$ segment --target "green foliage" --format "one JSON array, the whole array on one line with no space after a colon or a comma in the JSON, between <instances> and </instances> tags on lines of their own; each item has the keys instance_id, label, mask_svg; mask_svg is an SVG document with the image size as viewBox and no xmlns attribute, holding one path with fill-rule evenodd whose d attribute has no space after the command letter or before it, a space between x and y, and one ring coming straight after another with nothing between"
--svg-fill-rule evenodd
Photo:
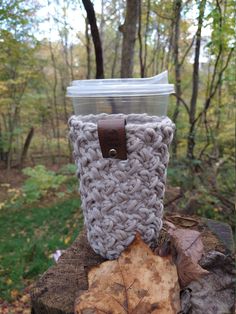
<instances>
[{"instance_id":1,"label":"green foliage","mask_svg":"<svg viewBox=\"0 0 236 314\"><path fill-rule=\"evenodd\" d=\"M0 211L0 299L11 299L11 291L20 290L31 282L37 279L38 275L46 271L48 267L54 264L52 254L58 249L65 249L76 237L83 224L81 212L79 208L80 204L79 198L72 198L57 204L46 207L22 207L19 209L10 208L6 211Z\"/></svg>"},{"instance_id":2,"label":"green foliage","mask_svg":"<svg viewBox=\"0 0 236 314\"><path fill-rule=\"evenodd\" d=\"M24 174L30 177L25 181L25 182L22 188L22 190L25 195L25 199L28 203L32 203L44 196L49 192L51 191L55 191L66 181L67 177L63 175L58 175L53 171L48 170L42 165L38 165L33 168L28 167L28 168L23 169L23 174Z\"/></svg>"},{"instance_id":3,"label":"green foliage","mask_svg":"<svg viewBox=\"0 0 236 314\"><path fill-rule=\"evenodd\" d=\"M176 186L181 188L182 196L178 205L179 211L183 210L191 214L195 214L212 219L221 220L226 222L233 226L234 224L234 205L235 183L235 169L233 160L222 160L215 165L210 165L203 161L199 162L198 160L194 162L189 166L188 161L184 159L181 159L176 161L172 161L169 166L167 177L169 186Z\"/></svg>"},{"instance_id":4,"label":"green foliage","mask_svg":"<svg viewBox=\"0 0 236 314\"><path fill-rule=\"evenodd\" d=\"M25 132L26 127L21 127L19 122L23 105L24 97L27 92L29 82L39 78L40 75L37 67L38 61L35 57L35 52L38 47L38 43L33 34L37 23L34 12L37 7L35 2L30 0L26 2L21 0L3 0L0 4L0 110L1 114L0 129L0 152L6 153L10 158L13 151L18 153L18 160L21 150L19 146L20 139L22 139ZM27 122L22 125L29 126Z\"/></svg>"},{"instance_id":5,"label":"green foliage","mask_svg":"<svg viewBox=\"0 0 236 314\"><path fill-rule=\"evenodd\" d=\"M216 183L220 190L222 194L223 195L228 199L232 199L232 203L234 201L235 187L235 179L236 177L234 160L226 160L220 168L220 170L217 177L216 178Z\"/></svg>"},{"instance_id":6,"label":"green foliage","mask_svg":"<svg viewBox=\"0 0 236 314\"><path fill-rule=\"evenodd\" d=\"M12 32L16 38L21 39L21 40L25 38L26 34L33 34L35 22L36 20L34 14L35 10L39 7L36 2L31 0L27 1L21 0L1 0L0 7L0 29L6 31Z\"/></svg>"},{"instance_id":7,"label":"green foliage","mask_svg":"<svg viewBox=\"0 0 236 314\"><path fill-rule=\"evenodd\" d=\"M69 197L73 194L77 193L78 189L78 179L75 174L76 170L76 166L73 164L66 164L60 168L57 172L49 170L47 170L45 166L41 165L32 168L30 167L23 169L22 172L24 175L28 176L22 185L22 187L16 188L13 187L9 184L0 184L1 191L4 191L4 198L0 200L0 210L19 209L23 206L29 206L30 204L49 199L51 202L52 200L56 201L60 199L64 199Z\"/></svg>"},{"instance_id":8,"label":"green foliage","mask_svg":"<svg viewBox=\"0 0 236 314\"><path fill-rule=\"evenodd\" d=\"M66 184L66 188L68 193L73 193L77 191L78 189L78 179L76 175L77 166L74 164L67 164L65 165L59 169L58 173L62 174L63 175L67 176Z\"/></svg>"},{"instance_id":9,"label":"green foliage","mask_svg":"<svg viewBox=\"0 0 236 314\"><path fill-rule=\"evenodd\" d=\"M77 168L78 167L74 164L65 164L67 165L62 166L59 171L60 174L67 175L75 175Z\"/></svg>"}]
</instances>

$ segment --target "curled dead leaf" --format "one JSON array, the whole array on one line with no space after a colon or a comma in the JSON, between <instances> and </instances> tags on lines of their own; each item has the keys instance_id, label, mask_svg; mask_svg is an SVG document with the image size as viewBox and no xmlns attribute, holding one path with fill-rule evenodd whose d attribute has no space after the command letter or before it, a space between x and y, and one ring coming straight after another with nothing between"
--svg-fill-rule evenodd
<instances>
[{"instance_id":1,"label":"curled dead leaf","mask_svg":"<svg viewBox=\"0 0 236 314\"><path fill-rule=\"evenodd\" d=\"M184 287L193 281L197 280L200 276L207 275L209 272L201 267L200 265L192 261L191 257L189 256L180 255L180 256L177 262L177 269L180 282L181 286Z\"/></svg>"},{"instance_id":2,"label":"curled dead leaf","mask_svg":"<svg viewBox=\"0 0 236 314\"><path fill-rule=\"evenodd\" d=\"M188 285L191 281L195 280L201 276L208 274L208 271L202 268L198 263L202 256L204 248L203 245L200 232L194 230L184 229L180 229L176 228L173 224L168 223L167 225L169 226L168 233L170 236L171 244L175 249L177 254L176 261L176 265L181 286L184 287Z\"/></svg>"}]
</instances>

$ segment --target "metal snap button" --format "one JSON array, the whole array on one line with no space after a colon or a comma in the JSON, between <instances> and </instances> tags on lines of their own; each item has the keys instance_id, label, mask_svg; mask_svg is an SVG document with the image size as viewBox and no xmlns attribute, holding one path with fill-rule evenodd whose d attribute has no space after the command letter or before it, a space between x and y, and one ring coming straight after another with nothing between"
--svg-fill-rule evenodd
<instances>
[{"instance_id":1,"label":"metal snap button","mask_svg":"<svg viewBox=\"0 0 236 314\"><path fill-rule=\"evenodd\" d=\"M114 158L117 156L117 150L115 149L110 149L109 152L109 157Z\"/></svg>"}]
</instances>

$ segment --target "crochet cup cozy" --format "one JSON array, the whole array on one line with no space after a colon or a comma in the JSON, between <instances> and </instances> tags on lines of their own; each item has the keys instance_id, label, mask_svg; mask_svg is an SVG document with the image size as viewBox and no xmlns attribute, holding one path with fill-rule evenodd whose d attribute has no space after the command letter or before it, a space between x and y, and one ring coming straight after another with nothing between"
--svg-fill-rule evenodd
<instances>
[{"instance_id":1,"label":"crochet cup cozy","mask_svg":"<svg viewBox=\"0 0 236 314\"><path fill-rule=\"evenodd\" d=\"M150 245L155 242L162 227L163 199L165 188L166 171L169 158L168 148L172 140L174 131L174 125L168 117L157 117L144 114L118 114L114 115L98 114L99 115L72 116L69 121L70 131L69 135L73 146L75 159L78 169L78 174L80 185L80 192L85 225L87 230L88 241L95 252L109 259L117 258L124 249L133 241L135 235L138 231L146 243ZM126 122L125 130L126 136L127 160L123 160L108 158L103 158L98 138L97 123L98 119L125 118Z\"/></svg>"}]
</instances>

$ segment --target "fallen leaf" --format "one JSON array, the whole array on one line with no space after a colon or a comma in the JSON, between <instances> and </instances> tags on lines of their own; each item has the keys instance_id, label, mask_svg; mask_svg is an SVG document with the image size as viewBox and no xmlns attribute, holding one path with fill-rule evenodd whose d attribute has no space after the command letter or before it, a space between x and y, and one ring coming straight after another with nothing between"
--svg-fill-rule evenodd
<instances>
[{"instance_id":1,"label":"fallen leaf","mask_svg":"<svg viewBox=\"0 0 236 314\"><path fill-rule=\"evenodd\" d=\"M13 282L11 278L8 278L6 281L7 286L8 285L11 285Z\"/></svg>"},{"instance_id":2,"label":"fallen leaf","mask_svg":"<svg viewBox=\"0 0 236 314\"><path fill-rule=\"evenodd\" d=\"M27 294L23 295L20 299L20 302L27 303L31 302L30 301L30 297L29 294Z\"/></svg>"},{"instance_id":3,"label":"fallen leaf","mask_svg":"<svg viewBox=\"0 0 236 314\"><path fill-rule=\"evenodd\" d=\"M173 239L173 243L178 252L178 253L182 253L187 256L191 257L191 260L196 263L200 260L201 256L202 256L204 247L200 237L200 232L194 230L184 229L175 229L174 231L170 230L169 233L172 237Z\"/></svg>"},{"instance_id":4,"label":"fallen leaf","mask_svg":"<svg viewBox=\"0 0 236 314\"><path fill-rule=\"evenodd\" d=\"M11 297L12 299L13 297L13 299L17 297L18 296L20 292L16 289L13 289L13 291L12 289L10 293Z\"/></svg>"},{"instance_id":5,"label":"fallen leaf","mask_svg":"<svg viewBox=\"0 0 236 314\"><path fill-rule=\"evenodd\" d=\"M102 313L123 314L127 313L131 314L146 314L151 313L155 314L159 313L166 314L176 313L180 310L179 288L177 272L175 266L171 261L171 257L164 257L156 256L146 244L142 240L140 236L137 236L133 243L125 250L117 260L107 261L90 270L88 276L89 286L89 290L85 292L76 300L75 309L75 314L90 313Z\"/></svg>"},{"instance_id":6,"label":"fallen leaf","mask_svg":"<svg viewBox=\"0 0 236 314\"><path fill-rule=\"evenodd\" d=\"M194 314L205 313L209 314L224 313L234 313L235 295L235 283L236 279L235 262L233 257L216 251L210 251L202 258L200 262L209 272L208 276L201 277L197 280L192 282L182 291L181 296L182 313L185 314L189 313Z\"/></svg>"},{"instance_id":7,"label":"fallen leaf","mask_svg":"<svg viewBox=\"0 0 236 314\"><path fill-rule=\"evenodd\" d=\"M69 236L68 236L64 239L64 243L67 244L71 241L71 237Z\"/></svg>"},{"instance_id":8,"label":"fallen leaf","mask_svg":"<svg viewBox=\"0 0 236 314\"><path fill-rule=\"evenodd\" d=\"M28 293L21 295L21 292L15 289L11 291L13 291L14 292L10 295L15 298L11 302L7 302L7 301L0 298L0 313L3 314L8 314L12 313L17 314L30 314L31 312L31 306L30 297L29 293Z\"/></svg>"},{"instance_id":9,"label":"fallen leaf","mask_svg":"<svg viewBox=\"0 0 236 314\"><path fill-rule=\"evenodd\" d=\"M176 215L171 214L173 215L166 215L165 218L168 222L171 222L178 226L178 227L189 228L193 227L199 224L199 218L196 218L196 219L192 217L175 214Z\"/></svg>"},{"instance_id":10,"label":"fallen leaf","mask_svg":"<svg viewBox=\"0 0 236 314\"><path fill-rule=\"evenodd\" d=\"M208 274L208 271L204 270L199 264L193 262L190 256L186 256L183 254L179 256L179 257L176 264L178 273L179 279L181 286L182 287L184 287L193 281L204 275Z\"/></svg>"},{"instance_id":11,"label":"fallen leaf","mask_svg":"<svg viewBox=\"0 0 236 314\"><path fill-rule=\"evenodd\" d=\"M167 223L169 227L168 232L171 238L171 242L175 249L177 253L176 261L176 265L181 286L184 287L188 285L191 281L195 280L201 276L208 274L208 271L202 268L198 263L202 256L204 247L200 235L201 235L198 231L186 229L180 229L176 228L173 224Z\"/></svg>"}]
</instances>

